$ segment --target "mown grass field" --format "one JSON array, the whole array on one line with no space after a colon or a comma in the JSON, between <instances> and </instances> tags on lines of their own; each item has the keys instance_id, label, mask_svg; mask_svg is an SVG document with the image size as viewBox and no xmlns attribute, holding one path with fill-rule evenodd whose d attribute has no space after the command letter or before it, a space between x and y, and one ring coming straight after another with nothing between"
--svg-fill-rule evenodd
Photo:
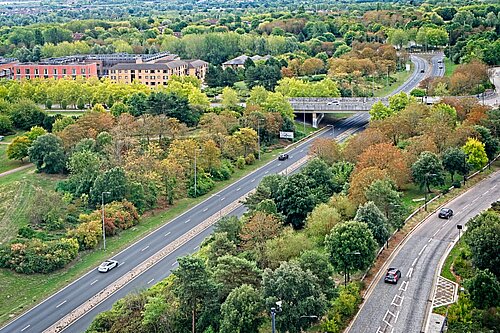
<instances>
[{"instance_id":1,"label":"mown grass field","mask_svg":"<svg viewBox=\"0 0 500 333\"><path fill-rule=\"evenodd\" d=\"M8 145L4 144L0 144L0 173L14 169L21 166L25 165L26 163L18 161L19 160L8 160L6 152Z\"/></svg>"}]
</instances>

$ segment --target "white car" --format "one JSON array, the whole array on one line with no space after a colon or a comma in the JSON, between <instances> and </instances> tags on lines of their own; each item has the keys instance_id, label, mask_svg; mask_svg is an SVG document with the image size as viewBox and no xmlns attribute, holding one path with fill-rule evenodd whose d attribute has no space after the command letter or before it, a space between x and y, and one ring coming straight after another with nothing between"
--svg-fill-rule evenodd
<instances>
[{"instance_id":1,"label":"white car","mask_svg":"<svg viewBox=\"0 0 500 333\"><path fill-rule=\"evenodd\" d=\"M98 267L98 271L104 273L105 273L118 266L118 261L114 260L106 260Z\"/></svg>"},{"instance_id":2,"label":"white car","mask_svg":"<svg viewBox=\"0 0 500 333\"><path fill-rule=\"evenodd\" d=\"M339 100L335 100L327 102L327 105L338 105L340 104Z\"/></svg>"}]
</instances>

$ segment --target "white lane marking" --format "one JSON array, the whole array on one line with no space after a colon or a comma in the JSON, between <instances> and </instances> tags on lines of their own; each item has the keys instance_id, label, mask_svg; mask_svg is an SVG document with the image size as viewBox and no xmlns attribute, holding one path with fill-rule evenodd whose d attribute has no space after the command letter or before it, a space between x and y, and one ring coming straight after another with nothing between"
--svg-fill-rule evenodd
<instances>
[{"instance_id":1,"label":"white lane marking","mask_svg":"<svg viewBox=\"0 0 500 333\"><path fill-rule=\"evenodd\" d=\"M483 195L485 195L491 191L489 190L488 190L484 192Z\"/></svg>"},{"instance_id":2,"label":"white lane marking","mask_svg":"<svg viewBox=\"0 0 500 333\"><path fill-rule=\"evenodd\" d=\"M29 328L31 325L30 324L26 326L22 329L21 328L21 332L22 332Z\"/></svg>"},{"instance_id":3,"label":"white lane marking","mask_svg":"<svg viewBox=\"0 0 500 333\"><path fill-rule=\"evenodd\" d=\"M304 149L303 149L299 151L302 152L300 153L304 152Z\"/></svg>"},{"instance_id":4,"label":"white lane marking","mask_svg":"<svg viewBox=\"0 0 500 333\"><path fill-rule=\"evenodd\" d=\"M382 331L380 326L379 326L376 333L384 333L384 331Z\"/></svg>"},{"instance_id":5,"label":"white lane marking","mask_svg":"<svg viewBox=\"0 0 500 333\"><path fill-rule=\"evenodd\" d=\"M63 302L56 306L56 308L58 308L67 302L67 300L64 300Z\"/></svg>"},{"instance_id":6,"label":"white lane marking","mask_svg":"<svg viewBox=\"0 0 500 333\"><path fill-rule=\"evenodd\" d=\"M93 285L99 281L97 279L92 282L91 283L90 285Z\"/></svg>"},{"instance_id":7,"label":"white lane marking","mask_svg":"<svg viewBox=\"0 0 500 333\"><path fill-rule=\"evenodd\" d=\"M418 259L418 258L419 257L415 258L412 264L412 267L414 267Z\"/></svg>"},{"instance_id":8,"label":"white lane marking","mask_svg":"<svg viewBox=\"0 0 500 333\"><path fill-rule=\"evenodd\" d=\"M154 278L149 281L146 283L148 284L152 283L154 280Z\"/></svg>"},{"instance_id":9,"label":"white lane marking","mask_svg":"<svg viewBox=\"0 0 500 333\"><path fill-rule=\"evenodd\" d=\"M256 179L255 178L251 180L252 184Z\"/></svg>"},{"instance_id":10,"label":"white lane marking","mask_svg":"<svg viewBox=\"0 0 500 333\"><path fill-rule=\"evenodd\" d=\"M408 281L403 281L402 284L399 289L401 291L406 291L408 286Z\"/></svg>"},{"instance_id":11,"label":"white lane marking","mask_svg":"<svg viewBox=\"0 0 500 333\"><path fill-rule=\"evenodd\" d=\"M470 203L465 205L462 207L464 209L468 207L469 205L470 207Z\"/></svg>"},{"instance_id":12,"label":"white lane marking","mask_svg":"<svg viewBox=\"0 0 500 333\"><path fill-rule=\"evenodd\" d=\"M202 211L205 212L209 209L207 208L206 208Z\"/></svg>"},{"instance_id":13,"label":"white lane marking","mask_svg":"<svg viewBox=\"0 0 500 333\"><path fill-rule=\"evenodd\" d=\"M421 255L427 246L427 244L425 245L424 246L420 251L418 254L418 256L422 256Z\"/></svg>"},{"instance_id":14,"label":"white lane marking","mask_svg":"<svg viewBox=\"0 0 500 333\"><path fill-rule=\"evenodd\" d=\"M406 275L406 277L411 278L413 270L413 267L409 269Z\"/></svg>"},{"instance_id":15,"label":"white lane marking","mask_svg":"<svg viewBox=\"0 0 500 333\"><path fill-rule=\"evenodd\" d=\"M118 264L118 267L122 266L122 265L126 263L124 262L122 262Z\"/></svg>"},{"instance_id":16,"label":"white lane marking","mask_svg":"<svg viewBox=\"0 0 500 333\"><path fill-rule=\"evenodd\" d=\"M197 246L192 249L195 251L200 247L198 246Z\"/></svg>"},{"instance_id":17,"label":"white lane marking","mask_svg":"<svg viewBox=\"0 0 500 333\"><path fill-rule=\"evenodd\" d=\"M396 305L394 306L400 307L404 299L404 296L395 295L391 303L391 305ZM398 301L400 302L397 302Z\"/></svg>"},{"instance_id":18,"label":"white lane marking","mask_svg":"<svg viewBox=\"0 0 500 333\"><path fill-rule=\"evenodd\" d=\"M439 228L433 235L432 237L436 237L434 236L438 235L436 234L440 232L442 228Z\"/></svg>"},{"instance_id":19,"label":"white lane marking","mask_svg":"<svg viewBox=\"0 0 500 333\"><path fill-rule=\"evenodd\" d=\"M171 265L174 266L178 264L178 262L176 261Z\"/></svg>"},{"instance_id":20,"label":"white lane marking","mask_svg":"<svg viewBox=\"0 0 500 333\"><path fill-rule=\"evenodd\" d=\"M396 323L398 319L400 312L399 310L398 310L395 316L395 320L394 323ZM393 327L392 332L394 329Z\"/></svg>"},{"instance_id":21,"label":"white lane marking","mask_svg":"<svg viewBox=\"0 0 500 333\"><path fill-rule=\"evenodd\" d=\"M266 174L270 173L269 172L268 169L265 173Z\"/></svg>"},{"instance_id":22,"label":"white lane marking","mask_svg":"<svg viewBox=\"0 0 500 333\"><path fill-rule=\"evenodd\" d=\"M282 163L280 163L277 165L278 167L282 165Z\"/></svg>"},{"instance_id":23,"label":"white lane marking","mask_svg":"<svg viewBox=\"0 0 500 333\"><path fill-rule=\"evenodd\" d=\"M184 223L186 224L190 222L192 220L190 219L186 220Z\"/></svg>"},{"instance_id":24,"label":"white lane marking","mask_svg":"<svg viewBox=\"0 0 500 333\"><path fill-rule=\"evenodd\" d=\"M429 244L432 240L432 239L431 237L428 241Z\"/></svg>"},{"instance_id":25,"label":"white lane marking","mask_svg":"<svg viewBox=\"0 0 500 333\"><path fill-rule=\"evenodd\" d=\"M236 191L240 191L241 189L242 188L237 188Z\"/></svg>"},{"instance_id":26,"label":"white lane marking","mask_svg":"<svg viewBox=\"0 0 500 333\"><path fill-rule=\"evenodd\" d=\"M479 197L477 197L470 202L473 203L479 199Z\"/></svg>"},{"instance_id":27,"label":"white lane marking","mask_svg":"<svg viewBox=\"0 0 500 333\"><path fill-rule=\"evenodd\" d=\"M164 237L166 237L172 233L170 232L169 232L165 234Z\"/></svg>"},{"instance_id":28,"label":"white lane marking","mask_svg":"<svg viewBox=\"0 0 500 333\"><path fill-rule=\"evenodd\" d=\"M225 197L223 197L219 200L221 201L225 200Z\"/></svg>"},{"instance_id":29,"label":"white lane marking","mask_svg":"<svg viewBox=\"0 0 500 333\"><path fill-rule=\"evenodd\" d=\"M147 246L140 251L142 252L148 249L150 246L149 245Z\"/></svg>"}]
</instances>

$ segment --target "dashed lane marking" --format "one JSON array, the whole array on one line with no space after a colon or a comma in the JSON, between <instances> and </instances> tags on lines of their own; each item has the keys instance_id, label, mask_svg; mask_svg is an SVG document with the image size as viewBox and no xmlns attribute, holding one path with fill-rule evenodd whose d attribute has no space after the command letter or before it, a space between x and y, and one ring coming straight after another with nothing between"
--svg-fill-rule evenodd
<instances>
[{"instance_id":1,"label":"dashed lane marking","mask_svg":"<svg viewBox=\"0 0 500 333\"><path fill-rule=\"evenodd\" d=\"M413 270L413 267L409 269L406 276L409 278L411 278Z\"/></svg>"},{"instance_id":2,"label":"dashed lane marking","mask_svg":"<svg viewBox=\"0 0 500 333\"><path fill-rule=\"evenodd\" d=\"M251 180L252 184L256 179L255 178Z\"/></svg>"},{"instance_id":3,"label":"dashed lane marking","mask_svg":"<svg viewBox=\"0 0 500 333\"><path fill-rule=\"evenodd\" d=\"M149 245L147 246L140 251L142 252L148 249L150 246Z\"/></svg>"},{"instance_id":4,"label":"dashed lane marking","mask_svg":"<svg viewBox=\"0 0 500 333\"><path fill-rule=\"evenodd\" d=\"M148 284L152 283L154 280L154 278L150 280L146 283Z\"/></svg>"},{"instance_id":5,"label":"dashed lane marking","mask_svg":"<svg viewBox=\"0 0 500 333\"><path fill-rule=\"evenodd\" d=\"M118 268L119 267L125 264L125 262L122 262L118 264Z\"/></svg>"},{"instance_id":6,"label":"dashed lane marking","mask_svg":"<svg viewBox=\"0 0 500 333\"><path fill-rule=\"evenodd\" d=\"M67 302L67 300L64 300L63 302L56 306L56 308L58 308Z\"/></svg>"},{"instance_id":7,"label":"dashed lane marking","mask_svg":"<svg viewBox=\"0 0 500 333\"><path fill-rule=\"evenodd\" d=\"M174 266L178 264L178 262L176 261L171 265Z\"/></svg>"},{"instance_id":8,"label":"dashed lane marking","mask_svg":"<svg viewBox=\"0 0 500 333\"><path fill-rule=\"evenodd\" d=\"M166 237L170 235L172 233L170 232L167 233L163 236Z\"/></svg>"},{"instance_id":9,"label":"dashed lane marking","mask_svg":"<svg viewBox=\"0 0 500 333\"><path fill-rule=\"evenodd\" d=\"M186 224L190 222L192 220L190 219L186 220L184 223Z\"/></svg>"},{"instance_id":10,"label":"dashed lane marking","mask_svg":"<svg viewBox=\"0 0 500 333\"><path fill-rule=\"evenodd\" d=\"M225 200L225 197L224 197L219 200L221 201Z\"/></svg>"},{"instance_id":11,"label":"dashed lane marking","mask_svg":"<svg viewBox=\"0 0 500 333\"><path fill-rule=\"evenodd\" d=\"M425 245L424 246L420 251L418 254L418 256L422 256L421 255L427 246L427 244Z\"/></svg>"},{"instance_id":12,"label":"dashed lane marking","mask_svg":"<svg viewBox=\"0 0 500 333\"><path fill-rule=\"evenodd\" d=\"M412 264L412 267L414 267L418 259L418 258L419 257L415 258Z\"/></svg>"},{"instance_id":13,"label":"dashed lane marking","mask_svg":"<svg viewBox=\"0 0 500 333\"><path fill-rule=\"evenodd\" d=\"M397 307L400 307L404 299L404 296L395 295L391 303L391 305L393 305Z\"/></svg>"},{"instance_id":14,"label":"dashed lane marking","mask_svg":"<svg viewBox=\"0 0 500 333\"><path fill-rule=\"evenodd\" d=\"M202 211L205 212L209 209L207 208L206 208Z\"/></svg>"},{"instance_id":15,"label":"dashed lane marking","mask_svg":"<svg viewBox=\"0 0 500 333\"><path fill-rule=\"evenodd\" d=\"M240 191L241 189L242 188L237 188L236 191Z\"/></svg>"},{"instance_id":16,"label":"dashed lane marking","mask_svg":"<svg viewBox=\"0 0 500 333\"><path fill-rule=\"evenodd\" d=\"M400 287L399 286L399 291L401 291L405 292L407 289L408 285L408 281L403 281Z\"/></svg>"},{"instance_id":17,"label":"dashed lane marking","mask_svg":"<svg viewBox=\"0 0 500 333\"><path fill-rule=\"evenodd\" d=\"M92 281L90 285L92 286L93 285L99 281L97 279L93 281L93 283Z\"/></svg>"},{"instance_id":18,"label":"dashed lane marking","mask_svg":"<svg viewBox=\"0 0 500 333\"><path fill-rule=\"evenodd\" d=\"M22 332L29 328L31 325L29 325L25 326L22 330L21 328L21 332Z\"/></svg>"},{"instance_id":19,"label":"dashed lane marking","mask_svg":"<svg viewBox=\"0 0 500 333\"><path fill-rule=\"evenodd\" d=\"M428 241L429 244L432 240L432 239L431 237Z\"/></svg>"},{"instance_id":20,"label":"dashed lane marking","mask_svg":"<svg viewBox=\"0 0 500 333\"><path fill-rule=\"evenodd\" d=\"M265 171L265 174L268 174L269 172L269 170Z\"/></svg>"},{"instance_id":21,"label":"dashed lane marking","mask_svg":"<svg viewBox=\"0 0 500 333\"><path fill-rule=\"evenodd\" d=\"M442 229L443 228L439 228L433 235L432 237L435 237Z\"/></svg>"}]
</instances>

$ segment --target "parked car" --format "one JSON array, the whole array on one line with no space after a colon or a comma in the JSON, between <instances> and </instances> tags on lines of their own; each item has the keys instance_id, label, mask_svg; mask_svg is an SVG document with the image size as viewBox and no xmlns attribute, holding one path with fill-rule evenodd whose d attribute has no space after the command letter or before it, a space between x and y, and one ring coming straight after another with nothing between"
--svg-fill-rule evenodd
<instances>
[{"instance_id":1,"label":"parked car","mask_svg":"<svg viewBox=\"0 0 500 333\"><path fill-rule=\"evenodd\" d=\"M278 156L278 160L283 161L289 158L289 155L285 153L283 153Z\"/></svg>"},{"instance_id":2,"label":"parked car","mask_svg":"<svg viewBox=\"0 0 500 333\"><path fill-rule=\"evenodd\" d=\"M452 210L448 208L441 208L438 215L439 218L448 219L452 217L453 215L453 210Z\"/></svg>"},{"instance_id":3,"label":"parked car","mask_svg":"<svg viewBox=\"0 0 500 333\"><path fill-rule=\"evenodd\" d=\"M106 260L98 267L98 271L104 273L105 273L118 266L118 261L114 260Z\"/></svg>"},{"instance_id":4,"label":"parked car","mask_svg":"<svg viewBox=\"0 0 500 333\"><path fill-rule=\"evenodd\" d=\"M399 280L401 277L401 271L395 268L389 268L385 276L384 281L386 283L390 283L397 284Z\"/></svg>"}]
</instances>

